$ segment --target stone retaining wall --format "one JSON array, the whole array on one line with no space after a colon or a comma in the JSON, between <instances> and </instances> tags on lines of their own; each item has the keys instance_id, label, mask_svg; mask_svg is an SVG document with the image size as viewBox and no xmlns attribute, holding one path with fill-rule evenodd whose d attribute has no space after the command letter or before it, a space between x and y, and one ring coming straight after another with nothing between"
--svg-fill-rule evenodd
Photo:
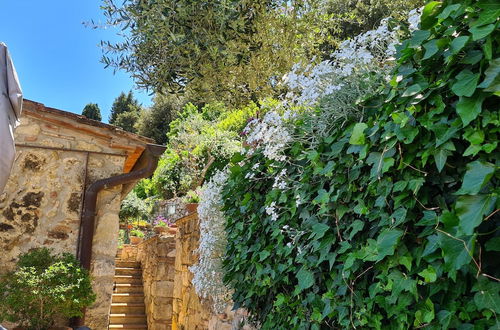
<instances>
[{"instance_id":1,"label":"stone retaining wall","mask_svg":"<svg viewBox=\"0 0 500 330\"><path fill-rule=\"evenodd\" d=\"M171 329L174 282L174 267L176 251L175 248L175 237L172 235L155 236L139 244L137 250L137 261L141 261L146 311L148 322L148 329L153 330L164 330Z\"/></svg>"}]
</instances>

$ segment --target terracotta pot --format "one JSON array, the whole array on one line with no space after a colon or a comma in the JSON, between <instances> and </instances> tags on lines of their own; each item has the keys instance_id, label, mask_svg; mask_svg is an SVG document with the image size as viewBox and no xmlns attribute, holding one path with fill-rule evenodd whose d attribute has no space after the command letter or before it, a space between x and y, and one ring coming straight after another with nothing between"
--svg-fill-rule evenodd
<instances>
[{"instance_id":1,"label":"terracotta pot","mask_svg":"<svg viewBox=\"0 0 500 330\"><path fill-rule=\"evenodd\" d=\"M154 227L154 230L156 234L160 234L165 232L167 231L167 227L157 226L158 227Z\"/></svg>"},{"instance_id":2,"label":"terracotta pot","mask_svg":"<svg viewBox=\"0 0 500 330\"><path fill-rule=\"evenodd\" d=\"M167 231L170 235L171 234L175 235L177 232L177 228L175 227L169 227Z\"/></svg>"},{"instance_id":3,"label":"terracotta pot","mask_svg":"<svg viewBox=\"0 0 500 330\"><path fill-rule=\"evenodd\" d=\"M143 238L135 236L130 236L130 242L132 245L136 245L142 242Z\"/></svg>"},{"instance_id":4,"label":"terracotta pot","mask_svg":"<svg viewBox=\"0 0 500 330\"><path fill-rule=\"evenodd\" d=\"M190 214L196 212L197 212L198 203L187 203L185 206L185 207L188 212L188 214Z\"/></svg>"}]
</instances>

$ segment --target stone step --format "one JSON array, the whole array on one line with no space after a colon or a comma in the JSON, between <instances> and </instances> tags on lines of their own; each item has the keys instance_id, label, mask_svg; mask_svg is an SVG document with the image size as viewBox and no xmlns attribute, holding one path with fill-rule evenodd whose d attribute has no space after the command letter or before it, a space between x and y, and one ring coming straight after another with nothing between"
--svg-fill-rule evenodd
<instances>
[{"instance_id":1,"label":"stone step","mask_svg":"<svg viewBox=\"0 0 500 330\"><path fill-rule=\"evenodd\" d=\"M142 284L142 277L139 275L115 275L114 278L114 282L116 283L125 284Z\"/></svg>"},{"instance_id":2,"label":"stone step","mask_svg":"<svg viewBox=\"0 0 500 330\"><path fill-rule=\"evenodd\" d=\"M109 327L109 329L147 329L147 325L139 324L110 324Z\"/></svg>"},{"instance_id":3,"label":"stone step","mask_svg":"<svg viewBox=\"0 0 500 330\"><path fill-rule=\"evenodd\" d=\"M115 266L118 267L138 268L141 268L141 263L136 261L125 261L120 259L116 259L115 262Z\"/></svg>"},{"instance_id":4,"label":"stone step","mask_svg":"<svg viewBox=\"0 0 500 330\"><path fill-rule=\"evenodd\" d=\"M131 325L132 324L147 324L146 314L136 314L120 313L118 314L110 314L110 318L109 320L110 324L127 324Z\"/></svg>"},{"instance_id":5,"label":"stone step","mask_svg":"<svg viewBox=\"0 0 500 330\"><path fill-rule=\"evenodd\" d=\"M142 270L140 268L122 267L116 267L115 270L115 275L140 275L142 274Z\"/></svg>"},{"instance_id":6,"label":"stone step","mask_svg":"<svg viewBox=\"0 0 500 330\"><path fill-rule=\"evenodd\" d=\"M114 314L124 313L139 314L145 313L145 307L144 303L114 303L114 302L111 304L111 308L110 312Z\"/></svg>"},{"instance_id":7,"label":"stone step","mask_svg":"<svg viewBox=\"0 0 500 330\"><path fill-rule=\"evenodd\" d=\"M112 296L112 302L115 303L121 302L134 303L144 303L144 295L141 293L113 293Z\"/></svg>"},{"instance_id":8,"label":"stone step","mask_svg":"<svg viewBox=\"0 0 500 330\"><path fill-rule=\"evenodd\" d=\"M134 284L128 283L116 283L114 287L114 293L142 293L143 291L143 285L138 283Z\"/></svg>"}]
</instances>

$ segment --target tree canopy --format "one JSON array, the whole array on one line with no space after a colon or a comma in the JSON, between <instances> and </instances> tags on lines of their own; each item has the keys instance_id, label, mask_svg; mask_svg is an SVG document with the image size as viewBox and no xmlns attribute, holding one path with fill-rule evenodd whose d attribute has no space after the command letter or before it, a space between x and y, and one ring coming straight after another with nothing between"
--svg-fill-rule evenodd
<instances>
[{"instance_id":1,"label":"tree canopy","mask_svg":"<svg viewBox=\"0 0 500 330\"><path fill-rule=\"evenodd\" d=\"M98 104L92 103L88 103L84 108L82 112L82 115L90 119L101 121L102 119L100 111Z\"/></svg>"}]
</instances>

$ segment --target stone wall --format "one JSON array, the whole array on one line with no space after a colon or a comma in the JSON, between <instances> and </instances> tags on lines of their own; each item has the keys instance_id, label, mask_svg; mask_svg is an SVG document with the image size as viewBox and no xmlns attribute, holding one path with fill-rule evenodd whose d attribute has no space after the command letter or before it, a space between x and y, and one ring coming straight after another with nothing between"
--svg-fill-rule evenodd
<instances>
[{"instance_id":1,"label":"stone wall","mask_svg":"<svg viewBox=\"0 0 500 330\"><path fill-rule=\"evenodd\" d=\"M176 238L176 253L175 266L174 289L174 298L172 324L172 330L187 330L208 329L208 324L211 317L208 304L200 299L196 293L192 282L193 274L189 271L189 267L198 262L198 256L195 251L198 247L200 235L198 217L196 212L183 218L177 220L178 232Z\"/></svg>"},{"instance_id":2,"label":"stone wall","mask_svg":"<svg viewBox=\"0 0 500 330\"><path fill-rule=\"evenodd\" d=\"M175 237L172 235L163 235L161 236L155 236L139 244L137 250L137 261L141 262L145 300L145 304L149 330L164 330L171 329L174 282L174 266L176 253L175 246Z\"/></svg>"},{"instance_id":3,"label":"stone wall","mask_svg":"<svg viewBox=\"0 0 500 330\"><path fill-rule=\"evenodd\" d=\"M147 142L141 142L141 138L125 132L116 131L114 127L86 119L80 116L54 109L47 108L38 103L27 101L23 104L25 109L20 125L15 132L16 144L16 157L12 172L4 192L0 196L0 252L0 274L12 270L19 255L35 248L45 246L53 249L57 253L67 252L76 254L79 234L83 195L86 187L97 180L123 173L127 164L132 164L135 150L143 150ZM97 302L87 310L86 319L89 326L94 329L103 329L107 327L114 272L114 259L118 242L118 215L120 204L124 194L122 187L117 187L103 190L98 194L96 224L91 273L93 277L93 287L97 294Z\"/></svg>"},{"instance_id":4,"label":"stone wall","mask_svg":"<svg viewBox=\"0 0 500 330\"><path fill-rule=\"evenodd\" d=\"M246 323L248 315L245 310L241 309L234 311L229 304L224 313L218 314L213 313L210 307L209 302L202 299L198 296L192 283L193 275L188 268L198 262L198 256L195 250L198 248L200 235L198 218L197 213L193 213L177 221L178 231L176 238L176 253L175 266L174 289L174 299L172 323L172 329L177 330L194 330L198 329L221 330L241 329L250 330L255 329Z\"/></svg>"}]
</instances>

